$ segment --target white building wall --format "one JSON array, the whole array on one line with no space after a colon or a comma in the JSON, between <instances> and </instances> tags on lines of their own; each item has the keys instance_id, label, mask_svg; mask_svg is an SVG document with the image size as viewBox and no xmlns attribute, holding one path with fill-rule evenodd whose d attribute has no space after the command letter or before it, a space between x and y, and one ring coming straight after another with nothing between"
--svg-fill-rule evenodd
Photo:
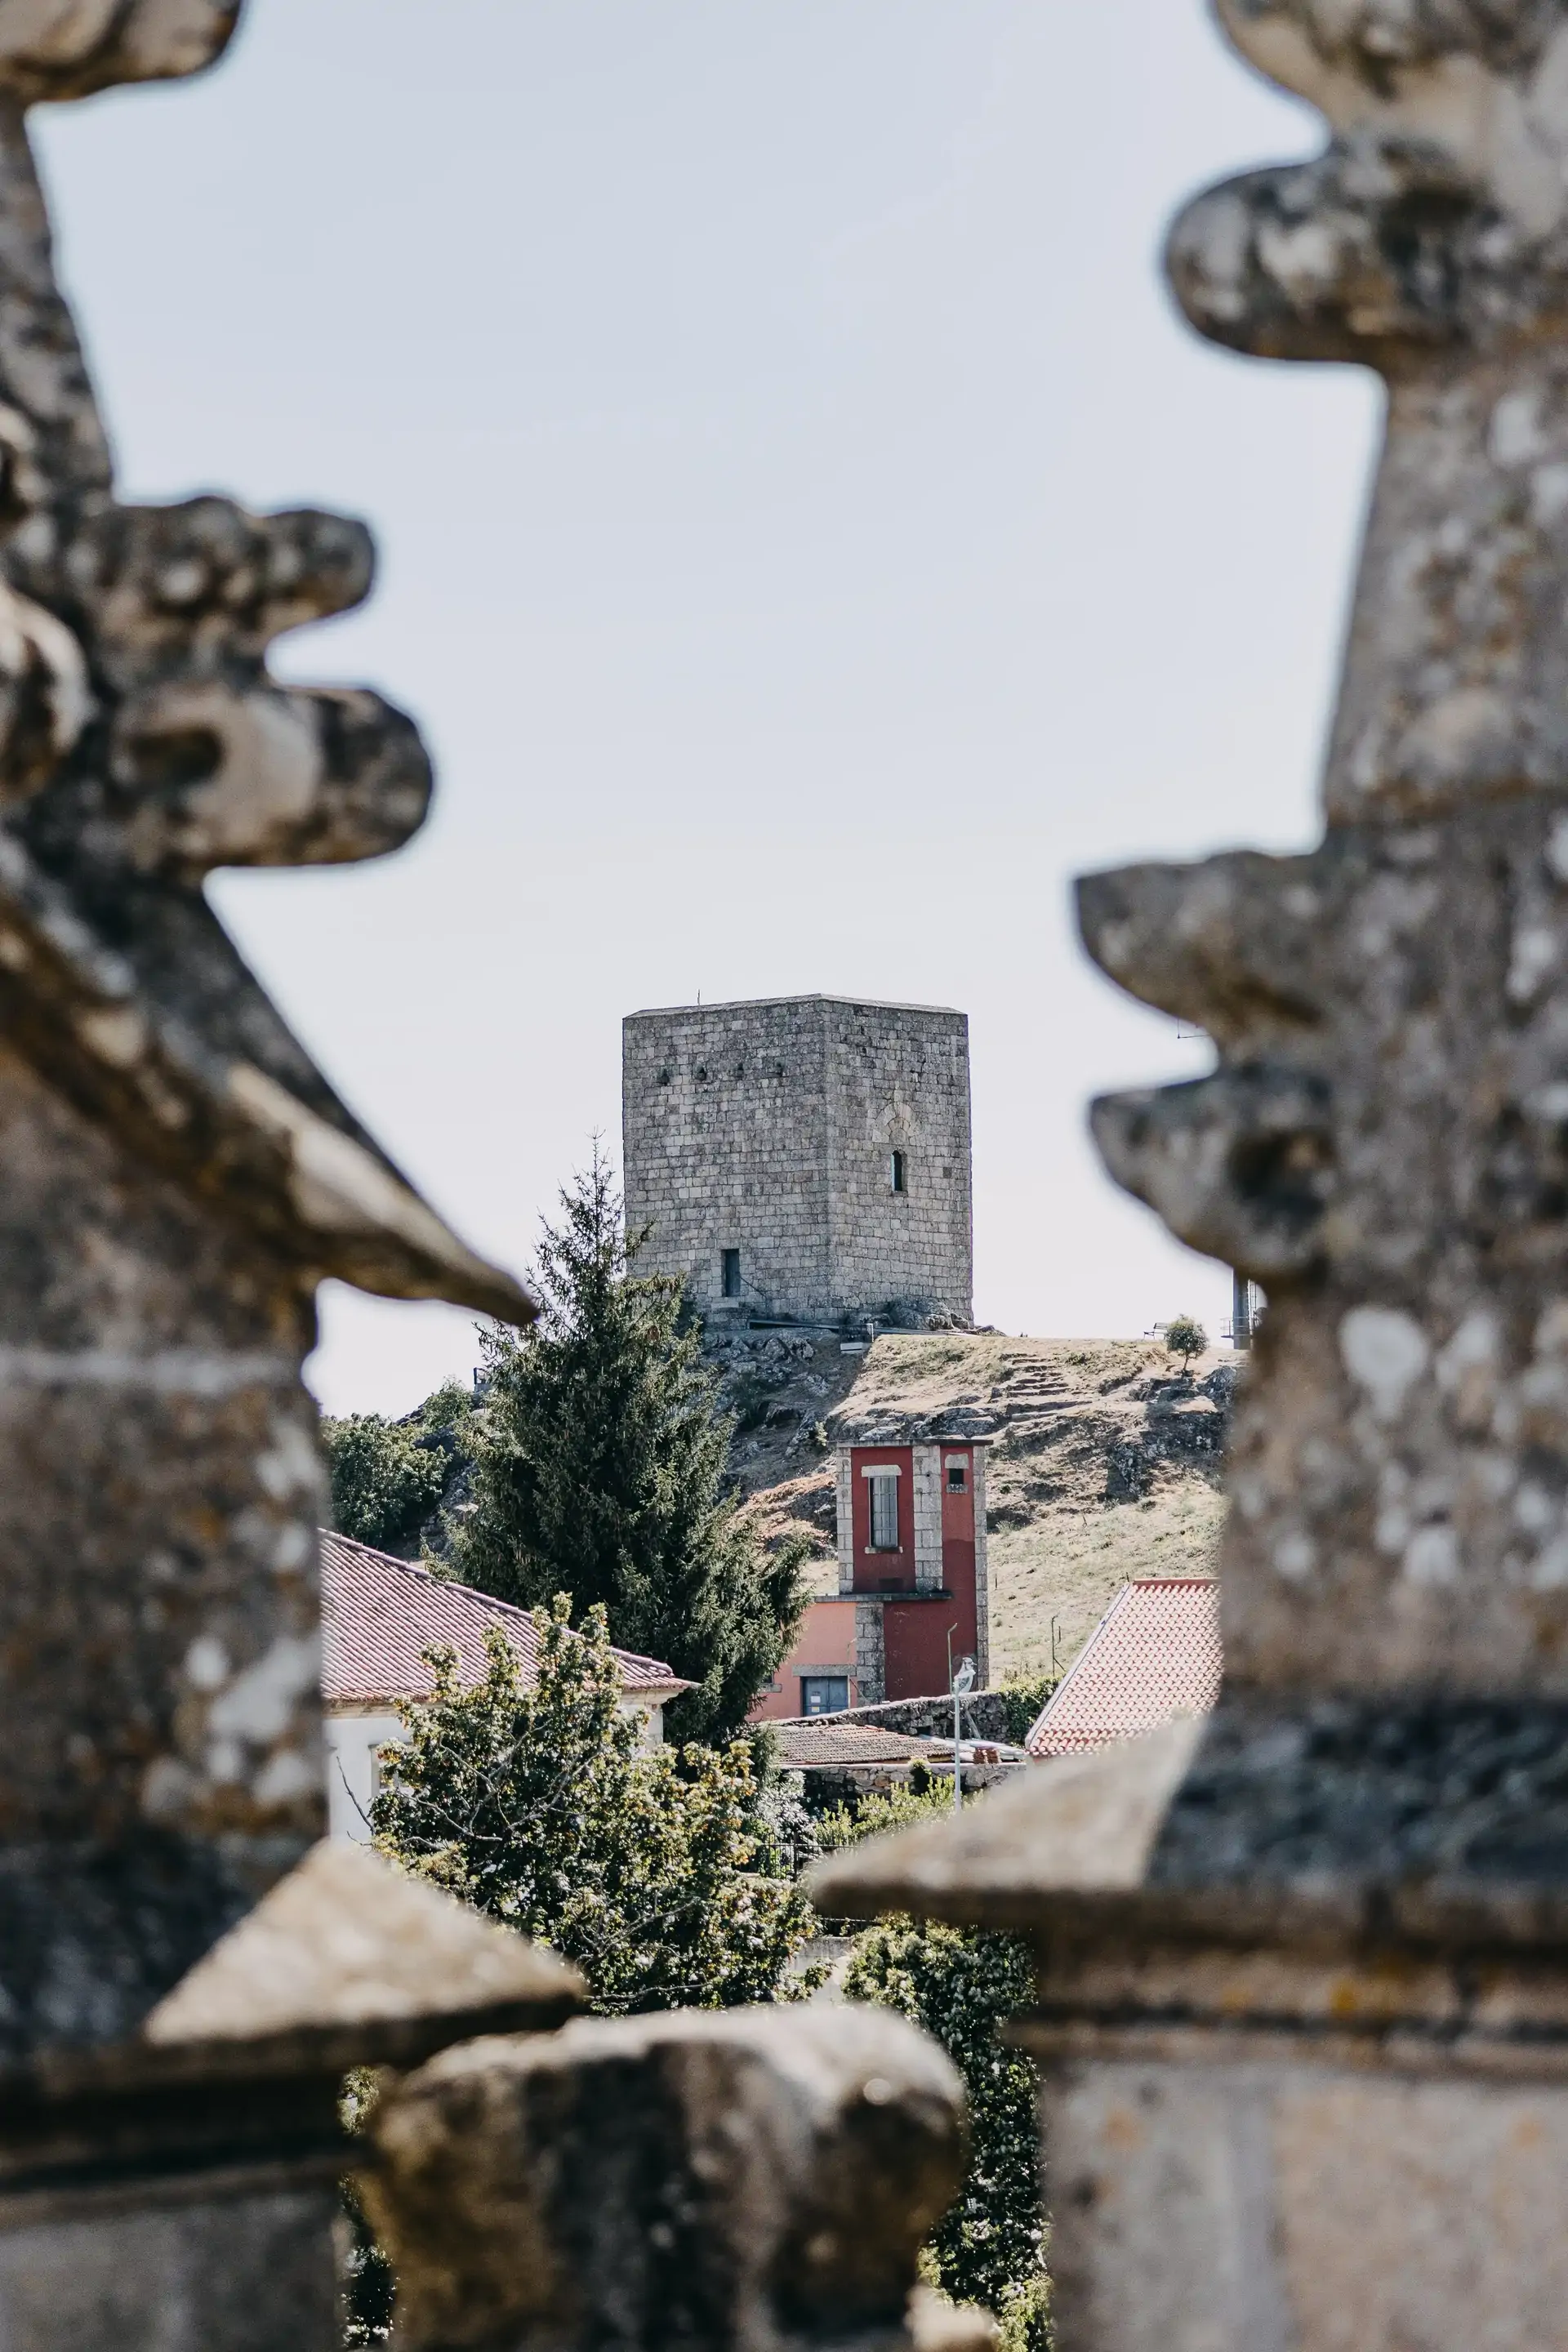
<instances>
[{"instance_id":1,"label":"white building wall","mask_svg":"<svg viewBox=\"0 0 1568 2352\"><path fill-rule=\"evenodd\" d=\"M943 1588L942 1527L942 1449L939 1444L917 1444L912 1447L912 1522L916 1591L926 1592L938 1592Z\"/></svg>"},{"instance_id":2,"label":"white building wall","mask_svg":"<svg viewBox=\"0 0 1568 2352\"><path fill-rule=\"evenodd\" d=\"M400 1716L386 1710L356 1711L335 1707L327 1712L324 1727L328 1755L329 1836L333 1840L369 1843L372 1835L368 1817L378 1783L376 1758L380 1747L403 1741L404 1730ZM627 1697L621 1702L619 1713L643 1720L643 1747L653 1750L663 1744L662 1706Z\"/></svg>"},{"instance_id":3,"label":"white building wall","mask_svg":"<svg viewBox=\"0 0 1568 2352\"><path fill-rule=\"evenodd\" d=\"M384 1710L372 1712L329 1712L324 1726L328 1754L329 1832L332 1839L368 1843L372 1835L367 1816L377 1788L376 1752L381 1746L403 1739L403 1727L399 1716Z\"/></svg>"}]
</instances>

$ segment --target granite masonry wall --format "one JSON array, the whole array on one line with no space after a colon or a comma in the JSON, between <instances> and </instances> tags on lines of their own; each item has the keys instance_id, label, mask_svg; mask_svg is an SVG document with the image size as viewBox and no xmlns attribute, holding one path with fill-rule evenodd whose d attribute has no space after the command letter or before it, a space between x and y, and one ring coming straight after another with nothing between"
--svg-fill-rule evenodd
<instances>
[{"instance_id":1,"label":"granite masonry wall","mask_svg":"<svg viewBox=\"0 0 1568 2352\"><path fill-rule=\"evenodd\" d=\"M955 1012L826 1001L825 1006L828 1125L830 1255L836 1298L850 1307L906 1300L973 1318L971 1114L967 1017ZM908 1192L898 1196L889 1191L889 1160L894 1150L903 1152Z\"/></svg>"},{"instance_id":2,"label":"granite masonry wall","mask_svg":"<svg viewBox=\"0 0 1568 2352\"><path fill-rule=\"evenodd\" d=\"M653 1227L644 1265L684 1278L699 1308L833 1321L886 1312L972 1319L970 1092L966 1016L955 1012L810 997L659 1010L627 1015L623 1028L623 1149L628 1225ZM723 1297L724 1252L739 1252L739 1296ZM893 1153L901 1153L904 1191L892 1189Z\"/></svg>"},{"instance_id":3,"label":"granite masonry wall","mask_svg":"<svg viewBox=\"0 0 1568 2352\"><path fill-rule=\"evenodd\" d=\"M991 1655L989 1646L989 1582L987 1540L987 1520L988 1502L986 1478L987 1449L983 1444L973 1448L973 1535L975 1553L976 1660L978 1686L985 1688L991 1679Z\"/></svg>"},{"instance_id":4,"label":"granite masonry wall","mask_svg":"<svg viewBox=\"0 0 1568 2352\"><path fill-rule=\"evenodd\" d=\"M939 1593L943 1588L942 1494L942 1447L930 1443L912 1446L912 1511L916 1591Z\"/></svg>"}]
</instances>

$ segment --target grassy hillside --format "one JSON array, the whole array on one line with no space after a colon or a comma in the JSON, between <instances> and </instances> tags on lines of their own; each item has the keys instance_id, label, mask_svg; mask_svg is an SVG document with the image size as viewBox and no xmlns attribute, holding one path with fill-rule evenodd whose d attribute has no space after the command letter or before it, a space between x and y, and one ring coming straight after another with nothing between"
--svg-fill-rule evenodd
<instances>
[{"instance_id":1,"label":"grassy hillside","mask_svg":"<svg viewBox=\"0 0 1568 2352\"><path fill-rule=\"evenodd\" d=\"M737 1466L759 1516L770 1528L802 1525L814 1538L816 1589L837 1590L832 1444L947 1436L988 1436L993 1679L1067 1666L1121 1583L1130 1577L1212 1571L1225 1508L1218 1473L1237 1360L1227 1349L1194 1361L1190 1381L1154 1342L1038 1340L990 1334L888 1336L858 1356L795 1335L733 1348L724 1370L745 1425L737 1437Z\"/></svg>"}]
</instances>

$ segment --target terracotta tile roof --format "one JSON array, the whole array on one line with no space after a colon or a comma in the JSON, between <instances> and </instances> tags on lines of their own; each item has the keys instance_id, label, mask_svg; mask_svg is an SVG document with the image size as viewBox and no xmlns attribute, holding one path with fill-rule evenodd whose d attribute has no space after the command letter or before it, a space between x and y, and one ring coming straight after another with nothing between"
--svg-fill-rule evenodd
<instances>
[{"instance_id":1,"label":"terracotta tile roof","mask_svg":"<svg viewBox=\"0 0 1568 2352\"><path fill-rule=\"evenodd\" d=\"M1124 1585L1031 1729L1026 1743L1030 1755L1039 1759L1091 1749L1153 1728L1181 1714L1202 1715L1212 1710L1219 1695L1223 1665L1216 1580L1210 1578L1140 1579Z\"/></svg>"},{"instance_id":2,"label":"terracotta tile roof","mask_svg":"<svg viewBox=\"0 0 1568 2352\"><path fill-rule=\"evenodd\" d=\"M485 1630L500 1623L530 1677L537 1670L537 1644L530 1614L465 1585L435 1578L426 1570L324 1529L321 1535L323 1635L322 1691L326 1705L362 1706L429 1695L433 1678L421 1653L437 1642L455 1648L466 1682L478 1682L485 1672ZM664 1663L616 1650L626 1692L658 1702L691 1686Z\"/></svg>"}]
</instances>

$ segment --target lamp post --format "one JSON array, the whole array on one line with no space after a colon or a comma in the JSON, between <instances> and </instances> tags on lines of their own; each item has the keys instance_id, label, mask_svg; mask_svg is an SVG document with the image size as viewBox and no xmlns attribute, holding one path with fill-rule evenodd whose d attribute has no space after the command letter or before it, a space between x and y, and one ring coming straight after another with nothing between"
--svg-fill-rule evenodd
<instances>
[{"instance_id":1,"label":"lamp post","mask_svg":"<svg viewBox=\"0 0 1568 2352\"><path fill-rule=\"evenodd\" d=\"M962 1699L973 1686L976 1670L973 1657L965 1657L959 1664L952 1675L952 1689L953 1700L953 1766L955 1813L961 1811L963 1799L960 1752Z\"/></svg>"}]
</instances>

